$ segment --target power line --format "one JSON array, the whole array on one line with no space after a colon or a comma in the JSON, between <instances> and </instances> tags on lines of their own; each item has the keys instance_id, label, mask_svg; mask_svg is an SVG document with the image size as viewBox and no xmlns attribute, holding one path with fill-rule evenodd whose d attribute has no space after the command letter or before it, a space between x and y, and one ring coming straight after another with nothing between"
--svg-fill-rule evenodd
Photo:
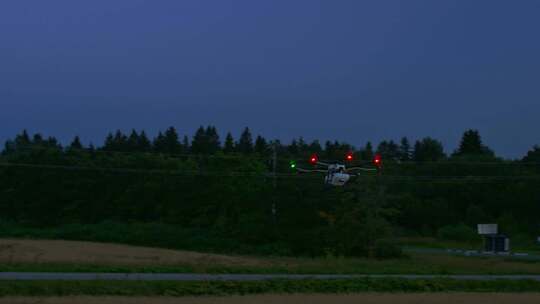
<instances>
[{"instance_id":1,"label":"power line","mask_svg":"<svg viewBox=\"0 0 540 304\"><path fill-rule=\"evenodd\" d=\"M114 154L127 155L135 155L164 156L169 158L178 159L186 158L195 159L246 159L271 161L271 149L268 150L268 156L264 156L259 154L239 154L237 153L228 155L226 154L203 154L181 153L166 153L154 151L116 151L97 149L93 150L85 149L75 150L76 151L88 153L114 155ZM527 162L516 160L486 161L445 160L437 161L403 161L391 159L385 159L386 166L428 166L435 165L439 166L448 165L473 165L522 166L540 166L540 162ZM23 147L17 147L17 149L37 151L46 151L54 148L34 146L25 146ZM290 159L298 159L298 155L287 155L286 159L278 160L284 162ZM361 160L357 161L353 161L352 164L364 163L371 163L372 160ZM57 149L63 153L70 153L63 149ZM311 152L306 151L309 155ZM308 162L307 157L305 162ZM330 161L331 163L336 161Z\"/></svg>"},{"instance_id":2,"label":"power line","mask_svg":"<svg viewBox=\"0 0 540 304\"><path fill-rule=\"evenodd\" d=\"M14 163L0 162L1 167L25 168L44 169L53 169L73 171L95 171L117 173L163 174L177 176L185 176L189 177L193 176L222 177L242 177L265 178L293 178L297 179L312 178L320 178L320 175L303 174L293 173L278 173L262 172L230 171L226 172L174 169L151 169L129 168L114 168L87 166L54 165L25 163ZM510 176L506 175L480 176L431 176L399 175L381 175L383 179L391 181L400 181L404 182L411 181L444 181L453 182L464 181L468 182L487 181L534 180L540 180L540 175L516 175ZM358 178L365 179L376 178L376 175L359 175Z\"/></svg>"},{"instance_id":3,"label":"power line","mask_svg":"<svg viewBox=\"0 0 540 304\"><path fill-rule=\"evenodd\" d=\"M40 169L55 169L73 171L97 171L119 173L137 173L160 174L187 176L210 176L233 177L237 176L240 177L269 177L272 175L267 174L244 172L230 172L226 173L214 172L208 172L193 170L171 169L146 169L124 168L89 167L81 166L51 165L20 163L0 163L1 167L29 168Z\"/></svg>"},{"instance_id":4,"label":"power line","mask_svg":"<svg viewBox=\"0 0 540 304\"><path fill-rule=\"evenodd\" d=\"M139 156L143 155L154 156L162 156L175 159L188 158L204 159L205 158L228 159L260 159L267 160L270 158L255 154L243 155L245 154L233 154L229 155L223 154L202 154L180 153L168 153L153 151L117 151L97 149L93 150L85 149L77 149L72 152L82 152L90 154L103 154L112 155L116 154L123 155L130 155ZM23 147L17 147L17 150L43 151L52 150L57 150L62 153L69 153L69 150L35 146L27 146Z\"/></svg>"}]
</instances>

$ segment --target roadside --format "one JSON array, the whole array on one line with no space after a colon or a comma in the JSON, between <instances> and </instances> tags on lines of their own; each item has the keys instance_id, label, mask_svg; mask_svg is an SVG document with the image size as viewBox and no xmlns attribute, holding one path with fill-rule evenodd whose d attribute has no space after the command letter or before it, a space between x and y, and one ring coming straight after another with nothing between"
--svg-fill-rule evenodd
<instances>
[{"instance_id":1,"label":"roadside","mask_svg":"<svg viewBox=\"0 0 540 304\"><path fill-rule=\"evenodd\" d=\"M256 257L214 254L103 243L51 240L0 239L0 272L79 272L128 273L202 273L225 274L229 273L244 274L441 274L540 274L540 261L495 256L491 257L474 257L449 254L443 250L435 252L425 249L409 252L406 258L381 260L362 258L329 257L309 258L275 257Z\"/></svg>"},{"instance_id":2,"label":"roadside","mask_svg":"<svg viewBox=\"0 0 540 304\"><path fill-rule=\"evenodd\" d=\"M536 304L540 302L540 293L501 294L463 293L431 293L429 294L369 294L335 295L312 294L308 295L269 295L247 296L217 297L190 297L182 298L160 297L147 298L125 297L79 297L23 298L0 298L0 304L124 304L248 304L289 304L296 303L329 304L339 303L344 304L392 304L396 303L405 304L452 304L456 303L465 304Z\"/></svg>"}]
</instances>

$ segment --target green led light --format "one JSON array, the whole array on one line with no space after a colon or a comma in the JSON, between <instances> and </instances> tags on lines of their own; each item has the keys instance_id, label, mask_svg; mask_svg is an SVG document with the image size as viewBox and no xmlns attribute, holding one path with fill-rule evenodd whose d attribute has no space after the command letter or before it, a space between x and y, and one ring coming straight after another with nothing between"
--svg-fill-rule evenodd
<instances>
[{"instance_id":1,"label":"green led light","mask_svg":"<svg viewBox=\"0 0 540 304\"><path fill-rule=\"evenodd\" d=\"M292 161L290 163L290 167L291 169L295 169L296 167L296 162Z\"/></svg>"}]
</instances>

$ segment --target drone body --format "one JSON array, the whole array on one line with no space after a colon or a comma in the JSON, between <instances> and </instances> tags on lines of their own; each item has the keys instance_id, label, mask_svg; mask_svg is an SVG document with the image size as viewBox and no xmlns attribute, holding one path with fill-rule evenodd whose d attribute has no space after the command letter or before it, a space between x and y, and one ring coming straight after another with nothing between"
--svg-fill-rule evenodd
<instances>
[{"instance_id":1,"label":"drone body","mask_svg":"<svg viewBox=\"0 0 540 304\"><path fill-rule=\"evenodd\" d=\"M351 179L351 175L346 173L347 171L345 165L336 164L332 164L328 166L328 172L325 178L325 183L329 185L336 186L343 186Z\"/></svg>"},{"instance_id":2,"label":"drone body","mask_svg":"<svg viewBox=\"0 0 540 304\"><path fill-rule=\"evenodd\" d=\"M318 172L326 174L324 180L327 185L340 187L345 185L355 176L359 176L359 173L352 173L355 171L378 171L380 168L381 170L382 162L381 156L377 154L373 160L373 164L377 168L369 168L359 167L347 168L346 165L338 163L327 163L319 161L318 156L314 154L310 159L310 163L315 166L325 166L327 170L317 169L313 169L309 170L296 167L296 162L291 162L291 168L295 168L298 172L309 173ZM353 160L353 153L347 153L345 160L349 162Z\"/></svg>"}]
</instances>

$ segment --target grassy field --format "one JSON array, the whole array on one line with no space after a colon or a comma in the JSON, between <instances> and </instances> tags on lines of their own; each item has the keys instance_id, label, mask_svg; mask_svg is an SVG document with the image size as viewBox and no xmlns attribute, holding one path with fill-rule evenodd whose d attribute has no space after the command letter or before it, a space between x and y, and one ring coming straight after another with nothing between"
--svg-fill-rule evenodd
<instances>
[{"instance_id":1,"label":"grassy field","mask_svg":"<svg viewBox=\"0 0 540 304\"><path fill-rule=\"evenodd\" d=\"M414 253L405 258L385 260L358 258L343 258L335 257L313 258L261 257L233 256L141 247L90 242L4 239L0 239L0 271L87 272L159 272L170 273L174 272L193 273L261 273L338 274L540 274L540 261L510 260L500 257L468 257L433 254Z\"/></svg>"},{"instance_id":2,"label":"grassy field","mask_svg":"<svg viewBox=\"0 0 540 304\"><path fill-rule=\"evenodd\" d=\"M304 295L267 295L245 296L213 297L186 297L182 298L166 297L75 297L43 297L39 298L31 297L27 298L15 297L0 298L0 304L126 304L239 304L288 304L297 303L330 304L338 303L345 304L392 304L396 303L405 304L452 304L456 303L465 304L535 304L540 303L540 294L536 293L505 294L467 293L438 293L416 294L380 294L366 293L368 294L334 295L308 294Z\"/></svg>"},{"instance_id":3,"label":"grassy field","mask_svg":"<svg viewBox=\"0 0 540 304\"><path fill-rule=\"evenodd\" d=\"M365 278L363 279L316 280L283 280L235 282L231 281L213 281L195 282L183 281L179 282L159 281L3 281L0 285L0 297L13 296L126 296L134 297L141 296L151 297L162 296L184 297L189 296L218 296L241 295L271 294L345 294L373 292L384 293L464 292L499 293L508 292L506 293L540 292L540 282L531 280L522 280L516 281L506 280L484 281L474 281L443 279L432 279L420 280L385 278Z\"/></svg>"}]
</instances>

